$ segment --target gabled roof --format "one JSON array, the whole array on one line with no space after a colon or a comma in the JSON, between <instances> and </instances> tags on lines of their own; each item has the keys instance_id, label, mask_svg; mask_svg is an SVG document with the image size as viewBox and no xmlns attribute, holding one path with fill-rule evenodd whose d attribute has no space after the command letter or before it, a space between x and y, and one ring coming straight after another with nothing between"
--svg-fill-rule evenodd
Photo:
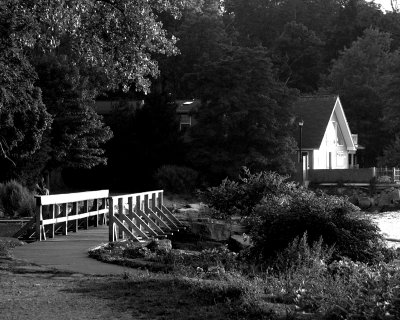
<instances>
[{"instance_id":1,"label":"gabled roof","mask_svg":"<svg viewBox=\"0 0 400 320\"><path fill-rule=\"evenodd\" d=\"M319 149L327 127L329 121L334 109L338 96L336 95L320 95L316 96L302 96L295 102L293 111L296 117L296 123L301 120L303 120L304 124L302 132L302 147L305 149ZM296 139L299 140L298 134Z\"/></svg>"}]
</instances>

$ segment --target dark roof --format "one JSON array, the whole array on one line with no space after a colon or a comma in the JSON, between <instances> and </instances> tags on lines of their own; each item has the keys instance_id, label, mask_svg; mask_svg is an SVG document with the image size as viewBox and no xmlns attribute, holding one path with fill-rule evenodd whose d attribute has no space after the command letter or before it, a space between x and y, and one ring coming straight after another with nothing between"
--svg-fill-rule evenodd
<instances>
[{"instance_id":1,"label":"dark roof","mask_svg":"<svg viewBox=\"0 0 400 320\"><path fill-rule=\"evenodd\" d=\"M176 110L177 113L180 114L188 114L192 112L192 111L196 111L196 109L201 105L200 100L196 99L192 99L194 100L176 100L176 102L178 106Z\"/></svg>"},{"instance_id":2,"label":"dark roof","mask_svg":"<svg viewBox=\"0 0 400 320\"><path fill-rule=\"evenodd\" d=\"M296 117L296 124L302 119L304 122L302 133L302 147L305 149L318 149L320 146L336 101L338 97L337 95L321 95L319 96L304 96L299 98L294 105L294 113ZM299 138L297 134L297 141Z\"/></svg>"}]
</instances>

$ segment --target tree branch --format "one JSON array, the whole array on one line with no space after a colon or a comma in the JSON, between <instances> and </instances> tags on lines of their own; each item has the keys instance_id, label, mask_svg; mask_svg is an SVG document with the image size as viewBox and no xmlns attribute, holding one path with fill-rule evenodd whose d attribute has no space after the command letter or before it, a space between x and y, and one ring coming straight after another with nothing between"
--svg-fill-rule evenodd
<instances>
[{"instance_id":1,"label":"tree branch","mask_svg":"<svg viewBox=\"0 0 400 320\"><path fill-rule=\"evenodd\" d=\"M8 160L12 163L14 167L16 167L16 163L10 158L8 156L3 146L3 144L4 143L0 142L0 147L3 157Z\"/></svg>"}]
</instances>

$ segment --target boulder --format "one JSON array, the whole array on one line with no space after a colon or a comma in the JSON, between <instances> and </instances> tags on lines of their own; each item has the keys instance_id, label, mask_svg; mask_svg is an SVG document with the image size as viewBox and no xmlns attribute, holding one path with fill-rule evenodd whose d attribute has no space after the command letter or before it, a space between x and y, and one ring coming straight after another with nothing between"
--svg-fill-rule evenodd
<instances>
[{"instance_id":1,"label":"boulder","mask_svg":"<svg viewBox=\"0 0 400 320\"><path fill-rule=\"evenodd\" d=\"M399 189L395 189L390 193L392 201L393 202L400 202L400 191Z\"/></svg>"},{"instance_id":2,"label":"boulder","mask_svg":"<svg viewBox=\"0 0 400 320\"><path fill-rule=\"evenodd\" d=\"M384 207L392 205L392 198L390 193L382 192L378 200L377 206L380 207Z\"/></svg>"},{"instance_id":3,"label":"boulder","mask_svg":"<svg viewBox=\"0 0 400 320\"><path fill-rule=\"evenodd\" d=\"M244 233L245 234L239 235L233 235L229 238L228 243L228 249L235 252L238 252L242 250L251 245L251 240L249 236Z\"/></svg>"},{"instance_id":4,"label":"boulder","mask_svg":"<svg viewBox=\"0 0 400 320\"><path fill-rule=\"evenodd\" d=\"M360 197L358 200L358 206L362 209L367 209L371 207L372 206L372 202L370 198L368 197Z\"/></svg>"},{"instance_id":5,"label":"boulder","mask_svg":"<svg viewBox=\"0 0 400 320\"><path fill-rule=\"evenodd\" d=\"M222 223L216 222L218 223L208 222L194 222L190 224L191 232L197 235L201 238L210 240L219 241L225 241L229 239L231 235L231 229L229 224Z\"/></svg>"}]
</instances>

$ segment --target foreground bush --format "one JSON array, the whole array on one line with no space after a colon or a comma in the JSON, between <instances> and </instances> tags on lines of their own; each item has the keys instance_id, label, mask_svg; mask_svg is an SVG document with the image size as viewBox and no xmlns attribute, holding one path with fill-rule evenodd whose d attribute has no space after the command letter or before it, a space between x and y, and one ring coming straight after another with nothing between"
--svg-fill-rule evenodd
<instances>
[{"instance_id":1,"label":"foreground bush","mask_svg":"<svg viewBox=\"0 0 400 320\"><path fill-rule=\"evenodd\" d=\"M193 192L197 183L198 174L195 170L185 167L178 166L172 165L165 165L158 169L155 174L154 178L158 186L171 193L182 194L189 194Z\"/></svg>"},{"instance_id":2,"label":"foreground bush","mask_svg":"<svg viewBox=\"0 0 400 320\"><path fill-rule=\"evenodd\" d=\"M307 319L400 319L400 267L382 263L372 266L362 263L356 263L346 258L338 261L331 262L332 248L324 245L322 239L309 245L308 235L304 234L290 243L278 256L273 267L261 272L251 272L251 266L239 261L236 255L223 247L211 250L205 250L196 253L179 250L144 250L144 245L126 241L104 245L90 251L96 259L114 263L120 258L119 263L127 267L131 266L157 271L172 273L176 279L184 279L191 285L187 294L195 294L200 298L205 297L211 303L229 303L235 314L240 315L239 319L304 319L304 312L309 313ZM138 258L155 263L153 269L151 264L133 264L132 258ZM150 243L146 248L153 248Z\"/></svg>"},{"instance_id":3,"label":"foreground bush","mask_svg":"<svg viewBox=\"0 0 400 320\"><path fill-rule=\"evenodd\" d=\"M262 172L255 174L251 174L249 170L244 167L242 173L239 177L238 181L234 181L227 179L223 180L220 186L208 188L206 191L201 193L203 199L214 211L214 216L224 218L228 218L234 215L249 216L254 213L255 208L266 195L273 195L280 196L286 194L290 194L297 186L292 182L287 182L288 177L280 175L274 172Z\"/></svg>"},{"instance_id":4,"label":"foreground bush","mask_svg":"<svg viewBox=\"0 0 400 320\"><path fill-rule=\"evenodd\" d=\"M309 246L301 239L293 242L282 254L286 262L290 261L288 268L281 268L279 272L270 273L263 279L269 301L287 304L296 304L296 310L314 313L317 319L400 319L400 267L383 263L372 266L362 263L356 263L347 258L329 263L325 258L329 257L329 250L321 250L321 242ZM296 259L293 255L294 247L298 249Z\"/></svg>"},{"instance_id":5,"label":"foreground bush","mask_svg":"<svg viewBox=\"0 0 400 320\"><path fill-rule=\"evenodd\" d=\"M358 208L353 205L344 198L322 194L318 195L311 191L299 188L286 197L266 196L257 207L250 221L252 228L251 233L254 244L254 252L265 261L272 258L283 249L296 237L300 236L306 232L310 243L317 241L322 237L326 245L335 247L336 258L347 257L355 261L374 263L382 261L386 258L385 252L390 252L385 249L382 237L379 233L379 228L369 219L360 213Z\"/></svg>"},{"instance_id":6,"label":"foreground bush","mask_svg":"<svg viewBox=\"0 0 400 320\"><path fill-rule=\"evenodd\" d=\"M16 181L12 180L0 185L0 205L3 209L6 216L15 217L26 217L33 216L35 209L35 203L33 194L25 187Z\"/></svg>"},{"instance_id":7,"label":"foreground bush","mask_svg":"<svg viewBox=\"0 0 400 320\"><path fill-rule=\"evenodd\" d=\"M309 243L314 243L322 237L325 244L335 248L334 258L347 257L355 261L374 263L390 258L390 250L385 249L378 227L371 221L359 212L359 208L350 203L347 199L323 194L318 194L298 186L291 182L287 182L287 178L271 172L264 172L252 174L245 168L244 173L237 181L224 180L220 186L208 189L203 195L206 202L214 209L216 214L225 218L235 215L245 216L250 228L252 241L254 245L251 251L251 257L259 262L272 263L278 253L285 249L296 237L301 237L306 231Z\"/></svg>"}]
</instances>

